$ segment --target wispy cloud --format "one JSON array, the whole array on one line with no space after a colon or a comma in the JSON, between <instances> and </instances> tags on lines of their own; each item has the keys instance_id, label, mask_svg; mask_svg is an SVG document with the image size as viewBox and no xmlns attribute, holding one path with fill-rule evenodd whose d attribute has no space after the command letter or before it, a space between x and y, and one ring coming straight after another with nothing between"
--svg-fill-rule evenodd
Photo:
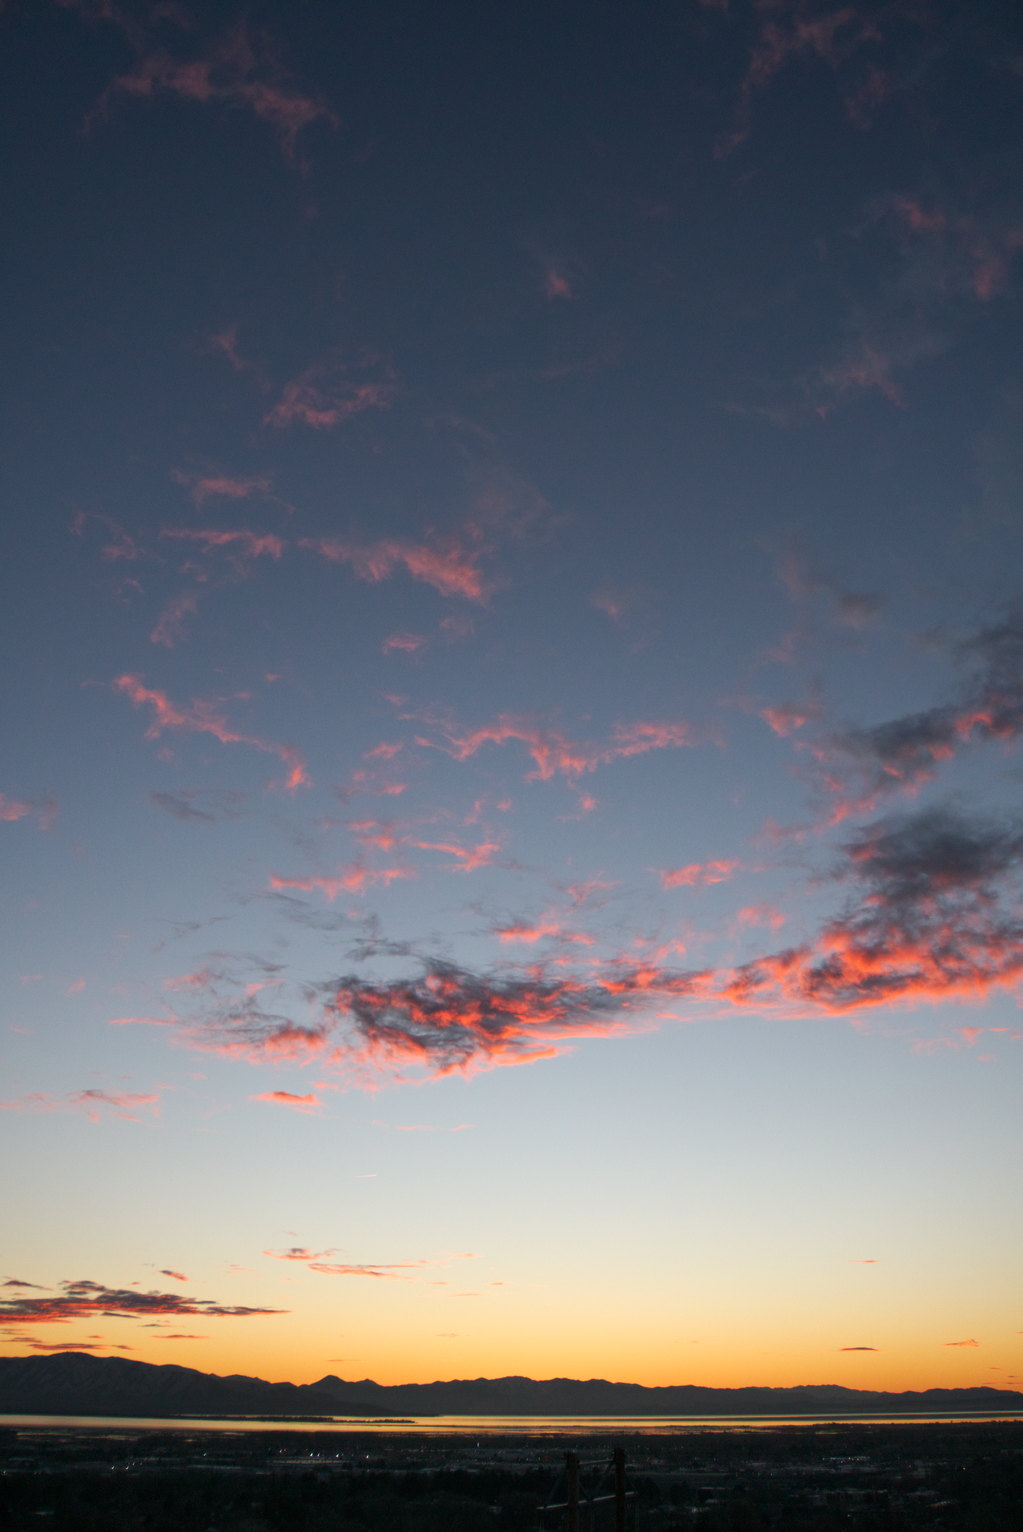
<instances>
[{"instance_id":1,"label":"wispy cloud","mask_svg":"<svg viewBox=\"0 0 1023 1532\"><path fill-rule=\"evenodd\" d=\"M684 747L696 743L694 730L686 723L639 723L615 725L610 741L602 743L572 741L560 728L528 717L501 714L496 721L461 734L452 726L441 730L445 743L439 744L424 738L417 743L442 749L459 762L470 758L487 744L523 743L536 766L526 779L547 781L561 775L571 783L607 764L658 749Z\"/></svg>"},{"instance_id":2,"label":"wispy cloud","mask_svg":"<svg viewBox=\"0 0 1023 1532\"><path fill-rule=\"evenodd\" d=\"M478 603L486 602L490 589L479 568L479 562L486 550L482 543L474 544L452 537L418 543L391 538L361 545L339 539L303 539L299 545L334 563L349 565L360 579L374 584L383 581L399 570L403 570L414 579L430 585L445 597L458 597Z\"/></svg>"},{"instance_id":3,"label":"wispy cloud","mask_svg":"<svg viewBox=\"0 0 1023 1532\"><path fill-rule=\"evenodd\" d=\"M198 544L201 551L208 554L220 550L226 551L237 561L245 563L266 555L276 561L281 559L287 545L280 537L272 533L258 533L245 529L208 529L164 528L160 534L162 538L182 540Z\"/></svg>"},{"instance_id":4,"label":"wispy cloud","mask_svg":"<svg viewBox=\"0 0 1023 1532\"><path fill-rule=\"evenodd\" d=\"M152 721L146 731L146 739L157 739L165 729L209 734L224 744L239 743L278 756L288 769L282 785L290 791L309 783L304 761L296 750L286 745L269 742L231 728L215 702L196 700L189 704L174 704L164 692L146 687L141 676L125 673L114 681L114 688L138 706L148 705L153 711Z\"/></svg>"},{"instance_id":5,"label":"wispy cloud","mask_svg":"<svg viewBox=\"0 0 1023 1532\"><path fill-rule=\"evenodd\" d=\"M167 94L203 105L217 105L248 111L272 127L289 159L295 156L299 135L316 122L337 128L340 119L323 100L295 87L263 38L250 32L242 23L235 26L216 41L200 45L189 53L154 46L138 22L124 29L138 52L134 68L114 80L102 98L100 111L108 111L118 96L148 99ZM110 8L103 19L120 20L120 15ZM193 41L188 28L184 41Z\"/></svg>"},{"instance_id":6,"label":"wispy cloud","mask_svg":"<svg viewBox=\"0 0 1023 1532\"><path fill-rule=\"evenodd\" d=\"M35 817L39 828L46 830L52 829L59 811L57 801L50 795L29 799L11 798L0 792L0 822L13 823L31 816Z\"/></svg>"},{"instance_id":7,"label":"wispy cloud","mask_svg":"<svg viewBox=\"0 0 1023 1532\"><path fill-rule=\"evenodd\" d=\"M128 1121L141 1121L140 1113L145 1107L154 1115L159 1113L160 1092L144 1093L106 1091L98 1088L89 1088L57 1096L49 1093L31 1093L5 1101L0 1101L0 1110L36 1113L48 1113L83 1110L94 1122L100 1121L106 1113Z\"/></svg>"},{"instance_id":8,"label":"wispy cloud","mask_svg":"<svg viewBox=\"0 0 1023 1532\"><path fill-rule=\"evenodd\" d=\"M300 424L315 430L330 430L367 411L390 408L398 393L391 379L360 379L352 377L348 368L338 361L327 361L314 364L285 384L277 402L264 416L264 424L278 429Z\"/></svg>"},{"instance_id":9,"label":"wispy cloud","mask_svg":"<svg viewBox=\"0 0 1023 1532\"><path fill-rule=\"evenodd\" d=\"M737 860L713 860L703 863L692 863L673 869L661 869L658 874L662 887L666 889L681 887L696 887L719 883L731 878L740 864Z\"/></svg>"},{"instance_id":10,"label":"wispy cloud","mask_svg":"<svg viewBox=\"0 0 1023 1532\"><path fill-rule=\"evenodd\" d=\"M319 1098L315 1093L297 1094L283 1090L274 1090L254 1095L251 1099L255 1101L282 1106L306 1114L315 1113L322 1104Z\"/></svg>"},{"instance_id":11,"label":"wispy cloud","mask_svg":"<svg viewBox=\"0 0 1023 1532\"><path fill-rule=\"evenodd\" d=\"M342 894L359 895L376 886L387 887L396 880L415 878L417 873L415 868L401 866L386 868L372 868L360 863L352 863L334 875L311 875L303 877L285 877L271 875L269 881L271 888L318 892L332 902Z\"/></svg>"},{"instance_id":12,"label":"wispy cloud","mask_svg":"<svg viewBox=\"0 0 1023 1532\"><path fill-rule=\"evenodd\" d=\"M197 509L204 509L207 501L216 498L232 500L242 500L254 495L269 496L272 492L272 481L264 476L233 476L215 473L193 474L175 470L173 476L176 481L186 487Z\"/></svg>"},{"instance_id":13,"label":"wispy cloud","mask_svg":"<svg viewBox=\"0 0 1023 1532\"><path fill-rule=\"evenodd\" d=\"M493 841L481 842L472 847L464 847L454 842L431 842L420 840L411 840L407 843L418 849L433 851L452 857L455 861L457 871L468 873L493 864L495 858L501 850L500 842Z\"/></svg>"},{"instance_id":14,"label":"wispy cloud","mask_svg":"<svg viewBox=\"0 0 1023 1532\"><path fill-rule=\"evenodd\" d=\"M854 729L830 736L815 747L814 754L822 766L824 781L834 800L833 820L870 809L881 797L901 790L913 790L934 777L941 764L972 745L1016 740L1023 731L1023 616L1014 612L960 644L956 654L970 672L955 700L870 727Z\"/></svg>"},{"instance_id":15,"label":"wispy cloud","mask_svg":"<svg viewBox=\"0 0 1023 1532\"><path fill-rule=\"evenodd\" d=\"M302 1262L309 1270L323 1275L406 1281L411 1280L410 1274L427 1269L445 1268L454 1261L476 1259L472 1253L447 1254L439 1256L398 1262L349 1262L331 1261L325 1258L337 1252L329 1251L320 1254L294 1247L284 1251L265 1250L263 1254L272 1258Z\"/></svg>"}]
</instances>

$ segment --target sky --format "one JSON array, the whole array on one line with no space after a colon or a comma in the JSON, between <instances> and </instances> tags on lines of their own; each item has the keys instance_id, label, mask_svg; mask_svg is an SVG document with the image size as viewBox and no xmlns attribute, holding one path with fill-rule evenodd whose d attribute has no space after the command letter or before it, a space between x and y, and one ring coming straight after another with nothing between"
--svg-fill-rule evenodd
<instances>
[{"instance_id":1,"label":"sky","mask_svg":"<svg viewBox=\"0 0 1023 1532\"><path fill-rule=\"evenodd\" d=\"M8 0L3 9L4 299L2 898L0 1352L20 1356L70 1349L306 1383L327 1374L386 1383L514 1374L724 1386L832 1383L876 1389L1022 1385L1019 1077L1023 1048L1023 498L1023 24L1002 0L669 0L422 4L417 0Z\"/></svg>"}]
</instances>

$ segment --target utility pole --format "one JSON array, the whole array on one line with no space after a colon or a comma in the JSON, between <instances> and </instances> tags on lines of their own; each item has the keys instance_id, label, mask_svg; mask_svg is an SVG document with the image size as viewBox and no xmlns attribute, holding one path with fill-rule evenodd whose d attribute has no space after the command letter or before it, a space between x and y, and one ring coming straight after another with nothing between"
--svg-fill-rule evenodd
<instances>
[{"instance_id":1,"label":"utility pole","mask_svg":"<svg viewBox=\"0 0 1023 1532\"><path fill-rule=\"evenodd\" d=\"M573 1452L567 1452L566 1459L567 1502L566 1508L567 1516L567 1532L579 1532L579 1455Z\"/></svg>"},{"instance_id":2,"label":"utility pole","mask_svg":"<svg viewBox=\"0 0 1023 1532\"><path fill-rule=\"evenodd\" d=\"M625 1450L621 1447L616 1447L613 1452L615 1515L615 1532L625 1532L626 1523Z\"/></svg>"}]
</instances>

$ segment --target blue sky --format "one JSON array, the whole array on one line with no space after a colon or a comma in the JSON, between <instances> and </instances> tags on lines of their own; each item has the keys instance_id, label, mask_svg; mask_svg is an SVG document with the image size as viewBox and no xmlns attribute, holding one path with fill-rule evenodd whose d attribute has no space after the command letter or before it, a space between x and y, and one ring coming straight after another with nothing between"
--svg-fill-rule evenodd
<instances>
[{"instance_id":1,"label":"blue sky","mask_svg":"<svg viewBox=\"0 0 1023 1532\"><path fill-rule=\"evenodd\" d=\"M50 0L6 8L7 203L19 211L3 262L9 341L3 579L8 727L0 765L6 952L1 1130L18 1173L2 1248L4 1350L79 1348L306 1381L329 1371L390 1381L519 1372L724 1384L833 1381L886 1389L1020 1381L1016 1184L1023 664L1020 594L1020 28L1011 6L761 0L593 7L193 5Z\"/></svg>"}]
</instances>

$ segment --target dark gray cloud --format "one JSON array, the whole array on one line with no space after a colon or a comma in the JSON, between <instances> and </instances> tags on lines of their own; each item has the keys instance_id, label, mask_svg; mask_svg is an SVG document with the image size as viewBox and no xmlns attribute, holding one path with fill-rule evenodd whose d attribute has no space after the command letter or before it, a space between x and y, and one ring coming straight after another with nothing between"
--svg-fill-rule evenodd
<instances>
[{"instance_id":1,"label":"dark gray cloud","mask_svg":"<svg viewBox=\"0 0 1023 1532\"><path fill-rule=\"evenodd\" d=\"M1018 908L1018 873L1023 861L1023 825L973 817L947 807L884 820L863 828L845 844L838 875L853 890L846 910L825 925L813 943L764 957L740 968L723 992L738 1003L755 1005L777 996L837 1011L897 999L935 1000L958 995L978 996L1023 974L1023 919Z\"/></svg>"},{"instance_id":2,"label":"dark gray cloud","mask_svg":"<svg viewBox=\"0 0 1023 1532\"><path fill-rule=\"evenodd\" d=\"M155 1314L237 1317L274 1314L286 1311L219 1304L213 1300L193 1298L180 1294L114 1289L87 1279L61 1282L59 1295L41 1298L17 1298L0 1301L0 1323L35 1324L60 1323L96 1316L120 1318L150 1317Z\"/></svg>"},{"instance_id":3,"label":"dark gray cloud","mask_svg":"<svg viewBox=\"0 0 1023 1532\"><path fill-rule=\"evenodd\" d=\"M853 762L862 780L848 790L860 801L843 804L848 811L879 795L915 785L932 777L941 764L972 743L1013 740L1023 732L1023 612L1014 612L959 645L956 654L971 672L952 701L865 729L855 729L832 737L827 755L834 763ZM845 799L846 785L833 784L839 796Z\"/></svg>"}]
</instances>

